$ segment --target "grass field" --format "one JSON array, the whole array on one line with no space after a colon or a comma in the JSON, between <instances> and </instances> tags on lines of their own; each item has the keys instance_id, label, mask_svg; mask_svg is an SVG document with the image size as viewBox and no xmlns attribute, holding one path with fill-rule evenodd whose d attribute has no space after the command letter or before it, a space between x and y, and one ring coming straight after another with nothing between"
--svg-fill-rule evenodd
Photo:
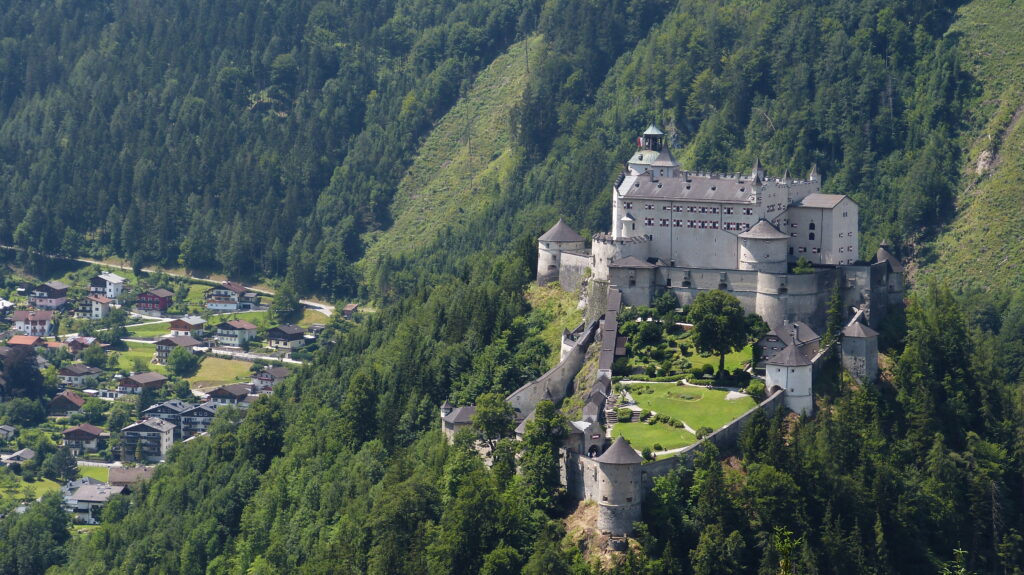
<instances>
[{"instance_id":1,"label":"grass field","mask_svg":"<svg viewBox=\"0 0 1024 575\"><path fill-rule=\"evenodd\" d=\"M752 360L752 345L748 345L741 350L726 355L725 360L725 367L727 371L733 371L734 369L741 368ZM705 365L710 365L717 371L719 363L719 356L701 357L691 347L689 355L683 356L691 363L693 367L697 367Z\"/></svg>"},{"instance_id":2,"label":"grass field","mask_svg":"<svg viewBox=\"0 0 1024 575\"><path fill-rule=\"evenodd\" d=\"M550 285L543 287L531 284L526 293L526 298L532 309L532 313L541 314L546 324L545 328L541 331L540 336L544 342L551 346L552 353L549 363L550 367L556 365L560 357L561 335L564 329L574 329L582 320L582 311L576 308L580 298L573 292L568 292L555 285Z\"/></svg>"},{"instance_id":3,"label":"grass field","mask_svg":"<svg viewBox=\"0 0 1024 575\"><path fill-rule=\"evenodd\" d=\"M90 477L103 482L107 482L109 475L109 469L106 467L90 466L80 466L78 468L80 477Z\"/></svg>"},{"instance_id":4,"label":"grass field","mask_svg":"<svg viewBox=\"0 0 1024 575\"><path fill-rule=\"evenodd\" d=\"M146 338L162 336L170 332L170 322L156 322L148 324L128 328L130 335L135 338Z\"/></svg>"},{"instance_id":5,"label":"grass field","mask_svg":"<svg viewBox=\"0 0 1024 575\"><path fill-rule=\"evenodd\" d=\"M632 393L634 399L641 408L646 409L681 420L695 430L705 426L716 430L757 405L751 397L732 400L725 399L728 392L689 386L681 386L671 383L651 383L643 385L653 388L653 393Z\"/></svg>"},{"instance_id":6,"label":"grass field","mask_svg":"<svg viewBox=\"0 0 1024 575\"><path fill-rule=\"evenodd\" d=\"M205 357L197 374L189 379L190 384L193 389L206 389L226 384L249 380L251 363L241 361L215 357Z\"/></svg>"},{"instance_id":7,"label":"grass field","mask_svg":"<svg viewBox=\"0 0 1024 575\"><path fill-rule=\"evenodd\" d=\"M326 324L330 318L319 312L308 308L304 308L302 318L295 324L302 327L308 327L313 324L319 323L320 324Z\"/></svg>"},{"instance_id":8,"label":"grass field","mask_svg":"<svg viewBox=\"0 0 1024 575\"><path fill-rule=\"evenodd\" d=\"M696 437L686 430L661 424L649 425L645 423L618 423L613 426L613 437L623 436L628 440L633 448L639 450L646 448L654 451L654 445L658 444L664 449L673 449L690 445L697 441Z\"/></svg>"},{"instance_id":9,"label":"grass field","mask_svg":"<svg viewBox=\"0 0 1024 575\"><path fill-rule=\"evenodd\" d=\"M147 365L147 369L153 371L165 374L167 373L165 366L157 364L151 363L155 349L155 345L142 343L127 342L128 351L115 350L119 355L119 367L124 370L131 371L135 369L134 360L137 358L142 360Z\"/></svg>"},{"instance_id":10,"label":"grass field","mask_svg":"<svg viewBox=\"0 0 1024 575\"><path fill-rule=\"evenodd\" d=\"M35 482L29 483L22 481L21 484L23 486L27 485L33 487L35 494L35 498L38 498L48 493L52 492L59 491L60 485L52 480L43 478L39 478Z\"/></svg>"}]
</instances>

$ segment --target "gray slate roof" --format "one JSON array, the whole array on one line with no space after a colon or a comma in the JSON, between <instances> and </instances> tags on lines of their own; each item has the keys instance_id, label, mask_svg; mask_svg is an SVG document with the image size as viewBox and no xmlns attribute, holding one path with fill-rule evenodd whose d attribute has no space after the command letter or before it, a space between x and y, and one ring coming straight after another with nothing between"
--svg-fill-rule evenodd
<instances>
[{"instance_id":1,"label":"gray slate roof","mask_svg":"<svg viewBox=\"0 0 1024 575\"><path fill-rule=\"evenodd\" d=\"M613 268L629 268L648 269L652 269L656 267L655 265L635 257L636 256L627 256L627 257L616 260L608 264L608 267Z\"/></svg>"},{"instance_id":2,"label":"gray slate roof","mask_svg":"<svg viewBox=\"0 0 1024 575\"><path fill-rule=\"evenodd\" d=\"M878 249L875 256L876 262L884 262L888 263L892 271L899 273L904 271L904 268L898 258L897 258L887 250L885 244L882 244Z\"/></svg>"},{"instance_id":3,"label":"gray slate roof","mask_svg":"<svg viewBox=\"0 0 1024 575\"><path fill-rule=\"evenodd\" d=\"M765 219L761 219L750 229L740 234L739 237L745 239L778 240L788 240L789 236L778 229Z\"/></svg>"},{"instance_id":4,"label":"gray slate roof","mask_svg":"<svg viewBox=\"0 0 1024 575\"><path fill-rule=\"evenodd\" d=\"M638 454L621 435L615 441L596 461L602 464L614 464L618 465L639 464L643 462L643 458Z\"/></svg>"},{"instance_id":5,"label":"gray slate roof","mask_svg":"<svg viewBox=\"0 0 1024 575\"><path fill-rule=\"evenodd\" d=\"M650 124L649 126L643 134L643 135L648 136L660 136L664 135L663 131L661 130L653 124Z\"/></svg>"},{"instance_id":6,"label":"gray slate roof","mask_svg":"<svg viewBox=\"0 0 1024 575\"><path fill-rule=\"evenodd\" d=\"M654 179L649 172L624 180L618 191L628 198L668 200L681 200L738 203L750 204L754 194L755 183L748 180L724 176L687 173L677 176Z\"/></svg>"},{"instance_id":7,"label":"gray slate roof","mask_svg":"<svg viewBox=\"0 0 1024 575\"><path fill-rule=\"evenodd\" d=\"M827 209L835 207L837 204L847 197L846 195L836 194L829 194L813 193L808 195L801 200L795 203L794 206L812 208L823 208Z\"/></svg>"},{"instance_id":8,"label":"gray slate roof","mask_svg":"<svg viewBox=\"0 0 1024 575\"><path fill-rule=\"evenodd\" d=\"M844 328L842 333L844 337L862 338L877 337L879 333L867 326L859 322L854 322Z\"/></svg>"},{"instance_id":9,"label":"gray slate roof","mask_svg":"<svg viewBox=\"0 0 1024 575\"><path fill-rule=\"evenodd\" d=\"M472 423L472 418L475 413L475 406L472 405L468 406L457 407L452 410L451 413L443 418L445 422L453 424L468 424Z\"/></svg>"},{"instance_id":10,"label":"gray slate roof","mask_svg":"<svg viewBox=\"0 0 1024 575\"><path fill-rule=\"evenodd\" d=\"M766 362L766 364L787 367L791 367L808 366L812 365L794 345L789 345Z\"/></svg>"},{"instance_id":11,"label":"gray slate roof","mask_svg":"<svg viewBox=\"0 0 1024 575\"><path fill-rule=\"evenodd\" d=\"M555 225L539 238L540 241L553 242L582 242L583 238L574 230L560 218Z\"/></svg>"}]
</instances>

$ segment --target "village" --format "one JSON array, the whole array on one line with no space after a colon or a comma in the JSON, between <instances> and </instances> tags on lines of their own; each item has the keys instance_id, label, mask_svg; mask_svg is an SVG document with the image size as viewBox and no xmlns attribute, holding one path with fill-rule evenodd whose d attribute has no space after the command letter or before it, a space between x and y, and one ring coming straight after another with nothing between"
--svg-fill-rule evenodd
<instances>
[{"instance_id":1,"label":"village","mask_svg":"<svg viewBox=\"0 0 1024 575\"><path fill-rule=\"evenodd\" d=\"M151 477L155 466L165 460L174 445L204 435L220 411L237 420L258 397L269 393L323 345L334 321L354 321L360 312L358 304L348 304L331 316L332 307L287 304L298 309L281 309L267 290L256 290L233 281L203 282L157 274L143 274L91 265L56 278L37 282L0 279L0 515L21 509L48 492L60 490L67 509L80 524L97 525L102 507L115 495L130 492L134 485Z\"/></svg>"}]
</instances>

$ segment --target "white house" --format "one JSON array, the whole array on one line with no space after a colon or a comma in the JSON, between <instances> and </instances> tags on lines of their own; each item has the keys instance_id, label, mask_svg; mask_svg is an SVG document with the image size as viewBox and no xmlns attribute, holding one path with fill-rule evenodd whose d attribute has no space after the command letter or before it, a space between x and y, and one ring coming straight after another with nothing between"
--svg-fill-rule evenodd
<instances>
[{"instance_id":1,"label":"white house","mask_svg":"<svg viewBox=\"0 0 1024 575\"><path fill-rule=\"evenodd\" d=\"M53 312L46 310L17 310L12 314L14 323L14 330L25 335L44 337L51 334L53 329Z\"/></svg>"},{"instance_id":2,"label":"white house","mask_svg":"<svg viewBox=\"0 0 1024 575\"><path fill-rule=\"evenodd\" d=\"M127 280L119 275L109 272L104 272L90 279L90 285L89 292L93 295L100 295L113 300L118 300L122 294L127 284Z\"/></svg>"}]
</instances>

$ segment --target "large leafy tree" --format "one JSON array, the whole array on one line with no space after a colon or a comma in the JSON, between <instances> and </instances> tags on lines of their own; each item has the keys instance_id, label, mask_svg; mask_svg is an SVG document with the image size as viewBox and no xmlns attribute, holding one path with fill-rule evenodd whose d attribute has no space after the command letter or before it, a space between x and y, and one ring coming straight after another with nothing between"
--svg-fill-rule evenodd
<instances>
[{"instance_id":1,"label":"large leafy tree","mask_svg":"<svg viewBox=\"0 0 1024 575\"><path fill-rule=\"evenodd\" d=\"M721 290L699 293L690 307L688 319L693 325L693 341L696 349L702 353L711 353L719 356L719 376L724 372L725 355L746 345L748 334L745 314L738 298Z\"/></svg>"}]
</instances>

